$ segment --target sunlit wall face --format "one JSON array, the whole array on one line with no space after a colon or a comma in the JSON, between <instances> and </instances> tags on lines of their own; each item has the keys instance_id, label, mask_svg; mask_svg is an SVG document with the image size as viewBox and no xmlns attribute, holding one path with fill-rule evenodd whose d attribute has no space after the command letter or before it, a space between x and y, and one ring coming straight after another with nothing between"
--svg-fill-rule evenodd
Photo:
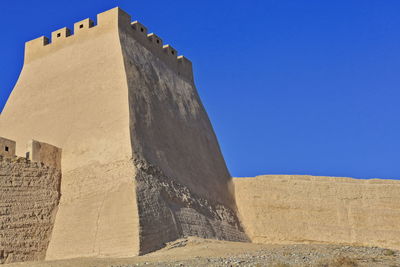
<instances>
[{"instance_id":1,"label":"sunlit wall face","mask_svg":"<svg viewBox=\"0 0 400 267\"><path fill-rule=\"evenodd\" d=\"M88 14L96 14L118 5L151 29L157 29L157 35L168 37L165 41L173 44L193 62L197 87L217 134L226 160L233 176L252 176L260 174L306 174L371 178L399 178L400 168L397 161L400 155L400 127L397 121L400 113L399 96L400 38L398 31L400 27L399 2L394 0L382 1L247 1L175 1L171 2L153 1L110 1L84 2L75 0L63 1L17 2L2 2L0 21L3 26L0 47L0 110L2 109L18 77L22 66L24 42L66 26L72 28L72 22L87 18Z\"/></svg>"}]
</instances>

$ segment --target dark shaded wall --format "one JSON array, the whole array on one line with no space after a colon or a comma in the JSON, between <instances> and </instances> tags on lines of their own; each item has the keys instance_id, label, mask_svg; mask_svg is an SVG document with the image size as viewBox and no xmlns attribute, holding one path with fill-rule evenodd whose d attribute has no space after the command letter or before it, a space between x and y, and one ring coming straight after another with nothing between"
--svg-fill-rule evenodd
<instances>
[{"instance_id":1,"label":"dark shaded wall","mask_svg":"<svg viewBox=\"0 0 400 267\"><path fill-rule=\"evenodd\" d=\"M120 22L120 36L129 92L130 129L133 159L137 172L135 177L140 229L140 254L160 248L166 242L185 236L194 236L234 241L246 241L247 239L236 213L233 184L211 124L193 82L191 62L179 56L177 52L148 39L146 32L142 32L139 27L134 28L129 24L130 20L128 15L121 13Z\"/></svg>"}]
</instances>

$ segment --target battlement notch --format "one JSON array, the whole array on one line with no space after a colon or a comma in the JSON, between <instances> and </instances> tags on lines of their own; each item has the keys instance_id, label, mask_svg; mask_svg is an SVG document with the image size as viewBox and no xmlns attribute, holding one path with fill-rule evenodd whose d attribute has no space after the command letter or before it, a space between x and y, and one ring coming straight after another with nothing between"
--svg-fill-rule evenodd
<instances>
[{"instance_id":1,"label":"battlement notch","mask_svg":"<svg viewBox=\"0 0 400 267\"><path fill-rule=\"evenodd\" d=\"M74 23L74 35L82 33L83 31L91 28L95 26L94 21L88 18L87 19Z\"/></svg>"},{"instance_id":2,"label":"battlement notch","mask_svg":"<svg viewBox=\"0 0 400 267\"><path fill-rule=\"evenodd\" d=\"M153 33L151 33L147 35L148 40L153 44L154 44L154 46L158 48L162 48L163 46L163 42L161 38L155 34Z\"/></svg>"},{"instance_id":3,"label":"battlement notch","mask_svg":"<svg viewBox=\"0 0 400 267\"><path fill-rule=\"evenodd\" d=\"M59 41L68 37L71 36L71 30L69 28L65 27L56 31L52 32L51 37L52 35L52 42L59 42Z\"/></svg>"},{"instance_id":4,"label":"battlement notch","mask_svg":"<svg viewBox=\"0 0 400 267\"><path fill-rule=\"evenodd\" d=\"M42 142L36 141L37 140L32 140L28 143L27 148L28 151L26 157L32 161L35 162L40 162L48 166L53 167L57 169L61 169L61 155L62 151L61 148Z\"/></svg>"},{"instance_id":5,"label":"battlement notch","mask_svg":"<svg viewBox=\"0 0 400 267\"><path fill-rule=\"evenodd\" d=\"M97 24L103 27L110 27L124 25L129 25L131 22L131 16L126 12L120 8L119 7L115 7L115 8L108 10L97 15Z\"/></svg>"},{"instance_id":6,"label":"battlement notch","mask_svg":"<svg viewBox=\"0 0 400 267\"><path fill-rule=\"evenodd\" d=\"M12 140L6 138L0 137L0 154L1 156L10 157L14 157L16 152L16 142Z\"/></svg>"}]
</instances>

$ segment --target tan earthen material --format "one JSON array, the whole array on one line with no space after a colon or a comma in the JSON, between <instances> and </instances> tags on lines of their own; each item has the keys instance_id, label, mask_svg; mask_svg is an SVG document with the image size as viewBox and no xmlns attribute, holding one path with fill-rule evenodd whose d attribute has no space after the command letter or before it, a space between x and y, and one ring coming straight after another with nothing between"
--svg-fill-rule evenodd
<instances>
[{"instance_id":1,"label":"tan earthen material","mask_svg":"<svg viewBox=\"0 0 400 267\"><path fill-rule=\"evenodd\" d=\"M266 175L252 178L234 178L237 203L243 223L247 233L253 242L262 243L316 243L347 244L385 247L389 248L400 249L400 181L375 179L371 180L331 177L284 175Z\"/></svg>"},{"instance_id":2,"label":"tan earthen material","mask_svg":"<svg viewBox=\"0 0 400 267\"><path fill-rule=\"evenodd\" d=\"M45 165L41 163L32 162L24 158L14 157L13 158L0 156L0 264L18 261L44 260L50 239L53 227L60 195L60 189L61 175L60 170Z\"/></svg>"},{"instance_id":3,"label":"tan earthen material","mask_svg":"<svg viewBox=\"0 0 400 267\"><path fill-rule=\"evenodd\" d=\"M16 142L0 137L0 207L1 261L38 260L45 258L49 260L79 257L126 257L147 253L162 247L165 243L182 237L193 236L234 241L249 241L239 219L237 204L247 233L253 242L270 243L308 243L315 242L356 244L400 248L400 231L398 225L400 217L400 182L393 181L303 176L262 176L254 178L235 178L234 184L228 171L210 122L195 88L191 62L169 45L164 45L162 39L137 21L132 22L130 16L118 7L97 15L97 24L88 18L74 24L74 32L66 28L53 31L51 40L41 37L26 43L24 65L19 79L0 117L0 136L13 138ZM25 144L29 141L27 159L14 156L26 156ZM60 203L59 196L60 167L62 172Z\"/></svg>"},{"instance_id":4,"label":"tan earthen material","mask_svg":"<svg viewBox=\"0 0 400 267\"><path fill-rule=\"evenodd\" d=\"M16 142L12 140L10 140L6 138L0 137L0 156L10 157L14 157L16 152Z\"/></svg>"},{"instance_id":5,"label":"tan earthen material","mask_svg":"<svg viewBox=\"0 0 400 267\"><path fill-rule=\"evenodd\" d=\"M27 158L31 160L31 161L43 163L43 164L48 166L53 167L59 170L61 169L61 160L62 150L59 148L52 145L34 140L30 140L32 141L28 142L27 149Z\"/></svg>"},{"instance_id":6,"label":"tan earthen material","mask_svg":"<svg viewBox=\"0 0 400 267\"><path fill-rule=\"evenodd\" d=\"M211 125L194 86L191 62L179 54L169 45L165 45L156 34L147 34L147 28L137 22L131 22L131 17L118 7L98 15L96 25L89 19L75 23L73 34L67 27L54 31L51 40L41 37L26 43L24 65L19 79L0 117L0 136L10 136L22 145L32 139L44 141L62 149L61 167L62 171L61 199L46 259L95 256L130 256L145 253L161 247L167 242L185 236L195 236L240 241L247 240L236 214L233 185ZM17 145L17 155L24 155L24 149Z\"/></svg>"}]
</instances>

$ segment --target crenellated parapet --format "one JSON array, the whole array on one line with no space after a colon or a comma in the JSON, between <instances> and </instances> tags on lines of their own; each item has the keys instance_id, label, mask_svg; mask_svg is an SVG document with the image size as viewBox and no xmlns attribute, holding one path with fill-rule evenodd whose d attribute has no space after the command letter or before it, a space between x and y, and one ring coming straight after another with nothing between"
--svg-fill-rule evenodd
<instances>
[{"instance_id":1,"label":"crenellated parapet","mask_svg":"<svg viewBox=\"0 0 400 267\"><path fill-rule=\"evenodd\" d=\"M34 162L38 162L50 167L53 167L59 170L61 169L61 155L62 151L61 148L42 142L34 140L30 140L27 145L26 159ZM0 156L9 158L16 157L16 142L12 140L6 138L0 137Z\"/></svg>"},{"instance_id":2,"label":"crenellated parapet","mask_svg":"<svg viewBox=\"0 0 400 267\"><path fill-rule=\"evenodd\" d=\"M138 21L131 22L131 16L119 8L115 8L97 15L97 22L88 18L84 20L74 23L73 31L66 27L52 32L50 38L43 36L33 40L26 42L25 49L25 63L28 63L36 59L61 48L70 45L75 42L83 41L87 38L93 38L98 34L102 34L114 30L120 34L122 33L130 35L139 43L163 61L180 76L192 82L193 81L192 64L190 60L183 56L178 54L178 51L168 44L164 45L162 39L154 33L148 33L148 28Z\"/></svg>"}]
</instances>

